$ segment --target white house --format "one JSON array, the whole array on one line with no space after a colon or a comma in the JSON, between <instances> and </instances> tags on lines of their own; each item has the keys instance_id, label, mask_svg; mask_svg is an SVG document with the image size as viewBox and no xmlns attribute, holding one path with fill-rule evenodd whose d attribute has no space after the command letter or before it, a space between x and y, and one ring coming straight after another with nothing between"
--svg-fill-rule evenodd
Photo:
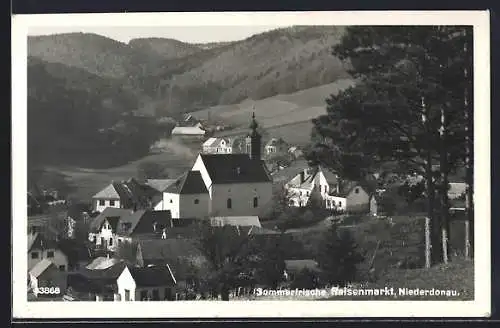
<instances>
[{"instance_id":1,"label":"white house","mask_svg":"<svg viewBox=\"0 0 500 328\"><path fill-rule=\"evenodd\" d=\"M168 210L171 212L172 218L204 218L208 213L210 200L207 188L199 171L188 171L184 174L168 187L166 189L163 193L162 210Z\"/></svg>"},{"instance_id":2,"label":"white house","mask_svg":"<svg viewBox=\"0 0 500 328\"><path fill-rule=\"evenodd\" d=\"M312 195L316 195L322 202L324 207L328 209L333 209L342 212L369 212L373 193L367 185L352 181L342 180L334 173L330 170L320 167L306 169L302 171L285 185L291 206L300 207L307 206L310 200Z\"/></svg>"},{"instance_id":3,"label":"white house","mask_svg":"<svg viewBox=\"0 0 500 328\"><path fill-rule=\"evenodd\" d=\"M122 301L150 301L171 300L175 300L175 290L176 280L168 264L164 266L132 267L125 267L117 280L119 299Z\"/></svg>"},{"instance_id":4,"label":"white house","mask_svg":"<svg viewBox=\"0 0 500 328\"><path fill-rule=\"evenodd\" d=\"M298 174L287 183L284 185L288 193L289 201L291 206L300 207L306 206L309 202L313 193L319 194L325 208L336 209L342 211L346 210L346 205L345 198L339 195L331 194L338 189L338 176L328 169L317 166L319 167L305 169Z\"/></svg>"},{"instance_id":5,"label":"white house","mask_svg":"<svg viewBox=\"0 0 500 328\"><path fill-rule=\"evenodd\" d=\"M288 146L286 142L281 138L271 138L265 146L265 151L266 155L282 154L287 152Z\"/></svg>"},{"instance_id":6,"label":"white house","mask_svg":"<svg viewBox=\"0 0 500 328\"><path fill-rule=\"evenodd\" d=\"M232 145L232 141L230 139L226 138L219 138L211 137L204 142L202 147L203 151L203 153L210 154L228 154L233 153Z\"/></svg>"},{"instance_id":7,"label":"white house","mask_svg":"<svg viewBox=\"0 0 500 328\"><path fill-rule=\"evenodd\" d=\"M28 270L30 270L38 263L45 259L51 261L60 271L64 271L68 270L68 259L67 255L62 252L59 248L56 241L45 238L42 233L32 233L28 235Z\"/></svg>"},{"instance_id":8,"label":"white house","mask_svg":"<svg viewBox=\"0 0 500 328\"><path fill-rule=\"evenodd\" d=\"M164 229L172 225L170 211L164 211L142 210L135 211L111 208L107 208L105 211L95 218L91 225L91 230L89 234L89 240L97 246L107 249L114 250L123 242L130 242L132 239L146 236L152 238L161 238Z\"/></svg>"},{"instance_id":9,"label":"white house","mask_svg":"<svg viewBox=\"0 0 500 328\"><path fill-rule=\"evenodd\" d=\"M93 211L100 212L109 207L116 208L133 209L154 207L161 199L161 193L153 187L152 187L147 184L140 183L132 177L130 180L117 182L114 181L92 197Z\"/></svg>"}]
</instances>

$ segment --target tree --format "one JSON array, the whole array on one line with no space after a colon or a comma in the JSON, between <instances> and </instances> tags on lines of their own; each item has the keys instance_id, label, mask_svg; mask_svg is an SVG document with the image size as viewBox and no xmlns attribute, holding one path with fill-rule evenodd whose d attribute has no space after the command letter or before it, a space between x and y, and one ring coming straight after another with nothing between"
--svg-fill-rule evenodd
<instances>
[{"instance_id":1,"label":"tree","mask_svg":"<svg viewBox=\"0 0 500 328\"><path fill-rule=\"evenodd\" d=\"M456 82L465 60L458 50L463 40L457 37L461 28L445 28L433 26L405 27L379 27L349 27L340 44L335 47L334 54L344 60L349 60L351 65L350 74L358 80L357 85L327 99L327 114L314 120L313 140L316 144L308 158L334 168L345 177L362 177L370 167L389 161L395 161L423 176L426 183L427 208L431 234L427 248L430 253L431 243L438 246L440 230L446 234L446 224L441 227L441 222L447 222L447 213L444 195L436 204L435 191L437 184L445 185L447 173L459 164L463 151L463 139L459 133L463 128L463 105L456 105L463 100L463 88ZM432 254L428 253L426 266L436 262L442 261L443 247L434 247ZM433 169L433 164L440 161L441 178ZM441 217L436 214L437 204L441 205Z\"/></svg>"},{"instance_id":2,"label":"tree","mask_svg":"<svg viewBox=\"0 0 500 328\"><path fill-rule=\"evenodd\" d=\"M358 246L348 230L345 229L339 230L336 224L332 224L323 237L318 256L318 263L327 282L337 285L344 285L352 281L356 278L357 270L357 265L364 261L364 255L357 250Z\"/></svg>"},{"instance_id":3,"label":"tree","mask_svg":"<svg viewBox=\"0 0 500 328\"><path fill-rule=\"evenodd\" d=\"M221 227L208 224L204 224L200 226L200 236L197 242L198 249L204 254L211 266L211 271L207 279L207 283L211 290L221 294L222 300L228 301L230 290L237 286L241 276L248 273L249 263L251 252L248 234L242 233L238 227L230 226L226 225Z\"/></svg>"},{"instance_id":4,"label":"tree","mask_svg":"<svg viewBox=\"0 0 500 328\"><path fill-rule=\"evenodd\" d=\"M168 174L163 166L155 162L142 162L138 167L138 177L141 179L161 179L168 178Z\"/></svg>"},{"instance_id":5,"label":"tree","mask_svg":"<svg viewBox=\"0 0 500 328\"><path fill-rule=\"evenodd\" d=\"M320 285L320 275L318 272L311 270L307 268L304 268L296 274L291 284L291 288L308 289L314 289L319 287Z\"/></svg>"}]
</instances>

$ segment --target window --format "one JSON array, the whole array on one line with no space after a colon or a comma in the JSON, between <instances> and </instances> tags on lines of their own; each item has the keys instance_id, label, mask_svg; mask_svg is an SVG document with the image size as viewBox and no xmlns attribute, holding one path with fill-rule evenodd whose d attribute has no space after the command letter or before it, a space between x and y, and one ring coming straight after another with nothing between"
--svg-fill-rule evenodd
<instances>
[{"instance_id":1,"label":"window","mask_svg":"<svg viewBox=\"0 0 500 328\"><path fill-rule=\"evenodd\" d=\"M103 200L99 200L99 204L100 206L104 206L105 205L105 201Z\"/></svg>"},{"instance_id":2,"label":"window","mask_svg":"<svg viewBox=\"0 0 500 328\"><path fill-rule=\"evenodd\" d=\"M109 240L109 246L112 246L113 244L113 240L111 237Z\"/></svg>"},{"instance_id":3,"label":"window","mask_svg":"<svg viewBox=\"0 0 500 328\"><path fill-rule=\"evenodd\" d=\"M110 200L110 206L115 206L115 200Z\"/></svg>"},{"instance_id":4,"label":"window","mask_svg":"<svg viewBox=\"0 0 500 328\"><path fill-rule=\"evenodd\" d=\"M152 292L152 299L153 301L157 301L160 300L159 295L159 291L157 289L153 289Z\"/></svg>"},{"instance_id":5,"label":"window","mask_svg":"<svg viewBox=\"0 0 500 328\"><path fill-rule=\"evenodd\" d=\"M31 254L31 258L34 259L38 259L39 257L39 256L38 252L32 252Z\"/></svg>"},{"instance_id":6,"label":"window","mask_svg":"<svg viewBox=\"0 0 500 328\"><path fill-rule=\"evenodd\" d=\"M121 239L118 239L118 245L120 245L122 241Z\"/></svg>"},{"instance_id":7,"label":"window","mask_svg":"<svg viewBox=\"0 0 500 328\"><path fill-rule=\"evenodd\" d=\"M93 243L95 244L97 240L97 238L94 234L93 239Z\"/></svg>"},{"instance_id":8,"label":"window","mask_svg":"<svg viewBox=\"0 0 500 328\"><path fill-rule=\"evenodd\" d=\"M59 268L60 271L65 271L65 265L60 265Z\"/></svg>"},{"instance_id":9,"label":"window","mask_svg":"<svg viewBox=\"0 0 500 328\"><path fill-rule=\"evenodd\" d=\"M130 290L126 289L124 290L125 296L125 301L130 301Z\"/></svg>"},{"instance_id":10,"label":"window","mask_svg":"<svg viewBox=\"0 0 500 328\"><path fill-rule=\"evenodd\" d=\"M199 199L195 199L194 202L194 204L199 204Z\"/></svg>"},{"instance_id":11,"label":"window","mask_svg":"<svg viewBox=\"0 0 500 328\"><path fill-rule=\"evenodd\" d=\"M325 184L324 189L325 194L327 191L327 186Z\"/></svg>"},{"instance_id":12,"label":"window","mask_svg":"<svg viewBox=\"0 0 500 328\"><path fill-rule=\"evenodd\" d=\"M232 208L232 202L231 198L228 198L227 201L227 208L230 209Z\"/></svg>"},{"instance_id":13,"label":"window","mask_svg":"<svg viewBox=\"0 0 500 328\"><path fill-rule=\"evenodd\" d=\"M140 297L141 301L147 300L148 296L147 295L147 291L141 291L140 293Z\"/></svg>"},{"instance_id":14,"label":"window","mask_svg":"<svg viewBox=\"0 0 500 328\"><path fill-rule=\"evenodd\" d=\"M356 188L355 191L356 194L360 193L359 192L359 188Z\"/></svg>"},{"instance_id":15,"label":"window","mask_svg":"<svg viewBox=\"0 0 500 328\"><path fill-rule=\"evenodd\" d=\"M54 256L54 251L48 251L47 254L47 258L53 258Z\"/></svg>"},{"instance_id":16,"label":"window","mask_svg":"<svg viewBox=\"0 0 500 328\"><path fill-rule=\"evenodd\" d=\"M170 199L170 203L173 203L172 199Z\"/></svg>"},{"instance_id":17,"label":"window","mask_svg":"<svg viewBox=\"0 0 500 328\"><path fill-rule=\"evenodd\" d=\"M104 237L101 237L101 245L103 245L104 247L105 241Z\"/></svg>"},{"instance_id":18,"label":"window","mask_svg":"<svg viewBox=\"0 0 500 328\"><path fill-rule=\"evenodd\" d=\"M258 207L258 197L254 197L253 200L253 207L256 208Z\"/></svg>"}]
</instances>

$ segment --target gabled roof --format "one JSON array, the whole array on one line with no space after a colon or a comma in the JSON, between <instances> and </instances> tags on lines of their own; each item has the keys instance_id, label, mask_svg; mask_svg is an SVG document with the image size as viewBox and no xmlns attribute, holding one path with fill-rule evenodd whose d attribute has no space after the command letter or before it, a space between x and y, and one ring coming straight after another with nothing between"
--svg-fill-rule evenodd
<instances>
[{"instance_id":1,"label":"gabled roof","mask_svg":"<svg viewBox=\"0 0 500 328\"><path fill-rule=\"evenodd\" d=\"M121 261L119 260L114 258L102 257L97 257L90 263L86 266L86 269L93 270L102 270L107 269L115 265Z\"/></svg>"},{"instance_id":2,"label":"gabled roof","mask_svg":"<svg viewBox=\"0 0 500 328\"><path fill-rule=\"evenodd\" d=\"M148 179L146 182L147 185L151 187L160 192L162 192L169 186L177 180L175 179Z\"/></svg>"},{"instance_id":3,"label":"gabled roof","mask_svg":"<svg viewBox=\"0 0 500 328\"><path fill-rule=\"evenodd\" d=\"M90 229L91 231L95 231L99 230L103 223L106 218L111 217L120 217L128 215L131 213L131 209L126 209L107 207L98 216L94 218L90 225Z\"/></svg>"},{"instance_id":4,"label":"gabled roof","mask_svg":"<svg viewBox=\"0 0 500 328\"><path fill-rule=\"evenodd\" d=\"M34 249L39 249L37 250L52 248L57 249L57 244L54 240L46 238L43 234L37 232L32 234L32 233L28 234L28 248L27 252L29 252Z\"/></svg>"},{"instance_id":5,"label":"gabled roof","mask_svg":"<svg viewBox=\"0 0 500 328\"><path fill-rule=\"evenodd\" d=\"M174 135L204 135L206 131L196 126L192 127L184 127L178 126L174 128L171 133Z\"/></svg>"},{"instance_id":6,"label":"gabled roof","mask_svg":"<svg viewBox=\"0 0 500 328\"><path fill-rule=\"evenodd\" d=\"M209 193L206 187L200 172L198 171L187 171L165 190L165 192L176 194L200 194Z\"/></svg>"},{"instance_id":7,"label":"gabled roof","mask_svg":"<svg viewBox=\"0 0 500 328\"><path fill-rule=\"evenodd\" d=\"M129 267L129 270L135 282L137 287L146 287L169 286L175 286L176 282L175 278L169 267L167 265L163 266L139 267Z\"/></svg>"},{"instance_id":8,"label":"gabled roof","mask_svg":"<svg viewBox=\"0 0 500 328\"><path fill-rule=\"evenodd\" d=\"M34 266L29 272L30 275L36 277L38 277L48 269L52 266L54 266L54 265L51 261L47 259L43 259Z\"/></svg>"},{"instance_id":9,"label":"gabled roof","mask_svg":"<svg viewBox=\"0 0 500 328\"><path fill-rule=\"evenodd\" d=\"M203 147L211 147L216 143L217 139L218 138L212 137L208 139L203 143Z\"/></svg>"},{"instance_id":10,"label":"gabled roof","mask_svg":"<svg viewBox=\"0 0 500 328\"><path fill-rule=\"evenodd\" d=\"M259 160L253 160L246 154L199 154L211 179L213 184L224 184L245 183L268 182L272 181L266 169L263 161Z\"/></svg>"},{"instance_id":11,"label":"gabled roof","mask_svg":"<svg viewBox=\"0 0 500 328\"><path fill-rule=\"evenodd\" d=\"M142 258L146 263L167 263L172 262L176 259L181 258L194 258L204 257L200 250L196 246L196 241L191 239L177 238L173 239L161 239L139 240L138 243L138 251L140 251Z\"/></svg>"},{"instance_id":12,"label":"gabled roof","mask_svg":"<svg viewBox=\"0 0 500 328\"><path fill-rule=\"evenodd\" d=\"M119 194L115 188L115 184L113 183L111 183L103 189L94 195L93 198L98 199L120 199L120 195Z\"/></svg>"},{"instance_id":13,"label":"gabled roof","mask_svg":"<svg viewBox=\"0 0 500 328\"><path fill-rule=\"evenodd\" d=\"M156 211L147 210L145 211L138 211L128 216L122 217L119 223L117 234L122 235L127 235L149 233L154 232L153 228L155 223L157 224L157 229L161 229L163 227L167 227L171 225L171 214L170 210ZM122 224L124 223L128 224L127 228Z\"/></svg>"},{"instance_id":14,"label":"gabled roof","mask_svg":"<svg viewBox=\"0 0 500 328\"><path fill-rule=\"evenodd\" d=\"M211 224L215 226L221 225L222 226L226 225L237 226L248 226L261 227L261 224L258 216L229 216L227 217L215 217L211 218Z\"/></svg>"},{"instance_id":15,"label":"gabled roof","mask_svg":"<svg viewBox=\"0 0 500 328\"><path fill-rule=\"evenodd\" d=\"M120 219L120 217L109 217L104 220L107 221L111 227L112 231L116 231L118 223Z\"/></svg>"},{"instance_id":16,"label":"gabled roof","mask_svg":"<svg viewBox=\"0 0 500 328\"><path fill-rule=\"evenodd\" d=\"M81 269L78 273L86 278L90 280L110 280L115 281L121 274L126 266L125 261L118 261L113 264L102 269L91 269L85 268Z\"/></svg>"},{"instance_id":17,"label":"gabled roof","mask_svg":"<svg viewBox=\"0 0 500 328\"><path fill-rule=\"evenodd\" d=\"M161 193L157 190L147 184L143 184L132 178L127 181L113 182L105 188L93 196L94 199L119 199L123 203L124 207L129 207L135 204L143 206L146 206L149 200L153 201L153 199Z\"/></svg>"}]
</instances>

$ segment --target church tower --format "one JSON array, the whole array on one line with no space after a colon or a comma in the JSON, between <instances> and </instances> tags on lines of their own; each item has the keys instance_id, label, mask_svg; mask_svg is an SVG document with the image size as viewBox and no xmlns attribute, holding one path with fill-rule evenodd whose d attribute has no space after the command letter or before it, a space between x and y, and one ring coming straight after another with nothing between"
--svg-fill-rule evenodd
<instances>
[{"instance_id":1,"label":"church tower","mask_svg":"<svg viewBox=\"0 0 500 328\"><path fill-rule=\"evenodd\" d=\"M245 151L251 159L261 160L261 136L257 130L258 124L255 119L255 112L253 112L252 117L252 121L250 125L251 130L249 134L245 139Z\"/></svg>"}]
</instances>

